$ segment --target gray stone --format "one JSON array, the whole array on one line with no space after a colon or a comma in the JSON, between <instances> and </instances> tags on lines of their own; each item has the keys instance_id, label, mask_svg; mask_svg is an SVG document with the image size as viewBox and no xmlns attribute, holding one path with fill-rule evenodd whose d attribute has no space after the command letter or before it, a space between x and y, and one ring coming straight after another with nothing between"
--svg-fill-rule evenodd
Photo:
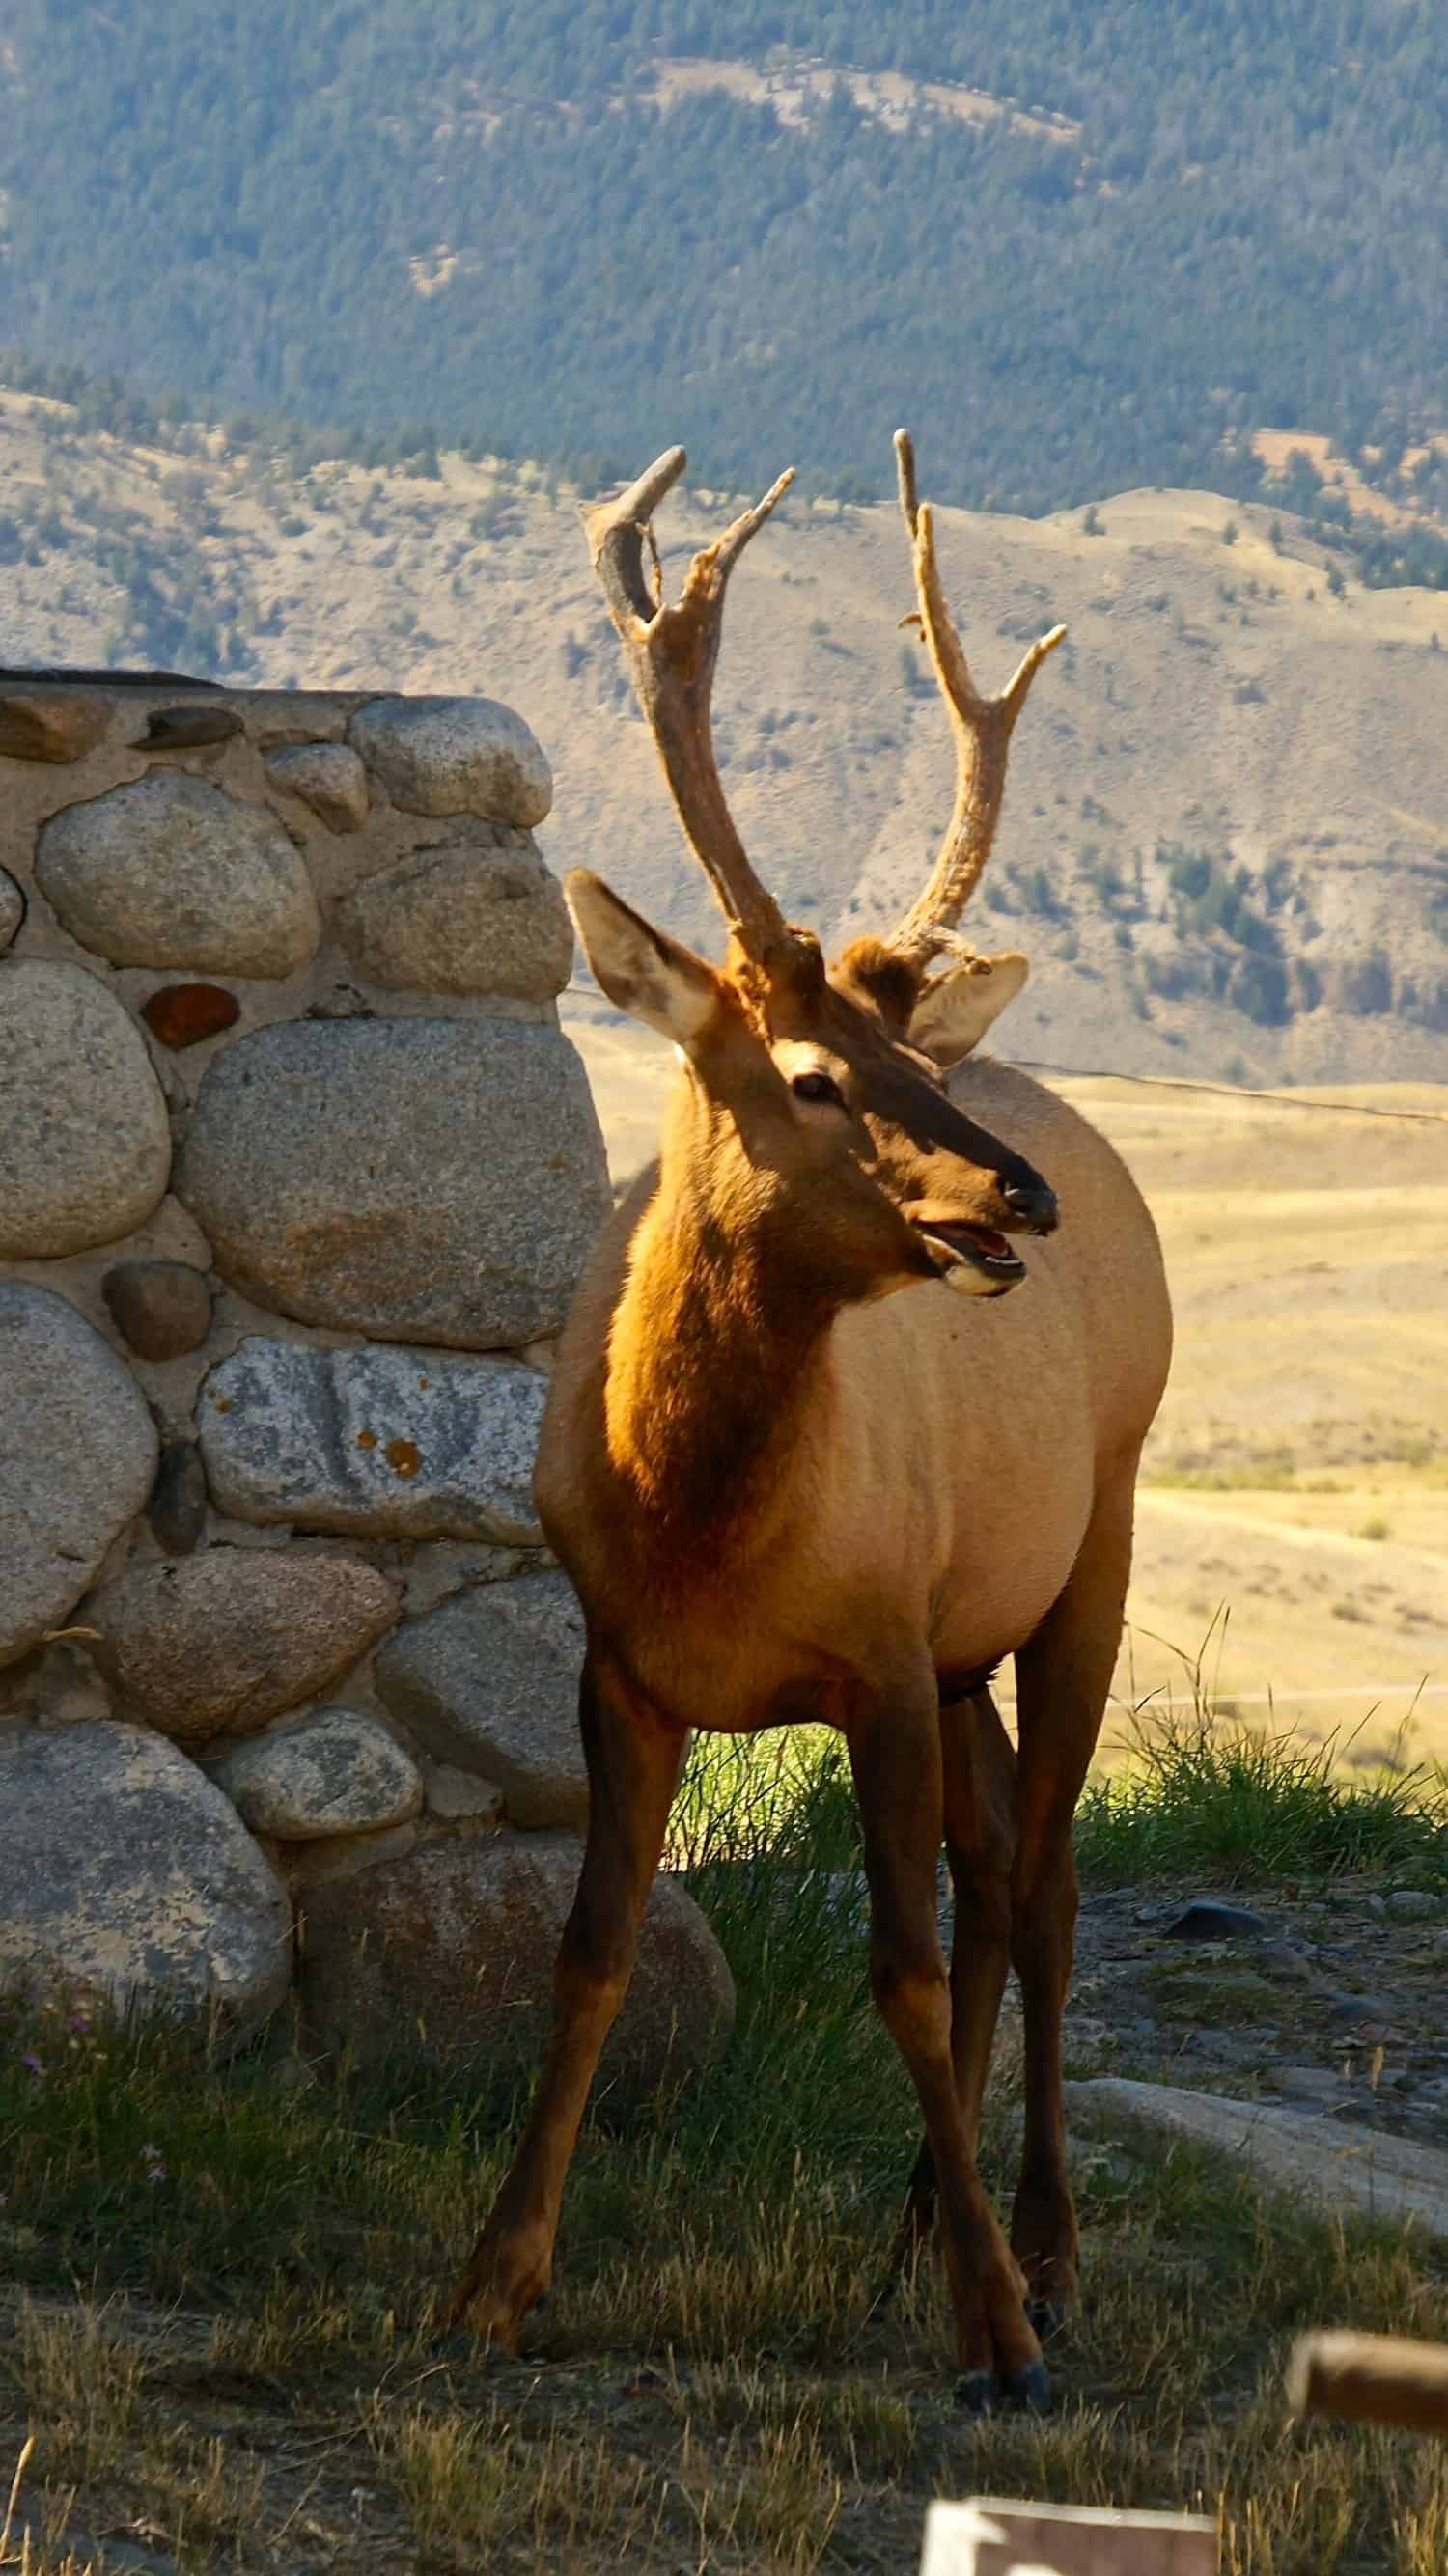
<instances>
[{"instance_id":1,"label":"gray stone","mask_svg":"<svg viewBox=\"0 0 1448 2576\"><path fill-rule=\"evenodd\" d=\"M339 932L361 976L374 987L466 996L493 994L534 1002L547 1001L563 990L573 970L573 930L561 890L535 849L453 845L416 852L364 881L342 906Z\"/></svg>"},{"instance_id":2,"label":"gray stone","mask_svg":"<svg viewBox=\"0 0 1448 2576\"><path fill-rule=\"evenodd\" d=\"M532 1472L548 1383L517 1364L393 1346L328 1351L252 1336L207 1376L197 1409L201 1443L213 1499L233 1517L259 1524L285 1522L306 1530L531 1544L542 1541L532 1498Z\"/></svg>"},{"instance_id":3,"label":"gray stone","mask_svg":"<svg viewBox=\"0 0 1448 2576\"><path fill-rule=\"evenodd\" d=\"M1110 2077L1065 2084L1064 2094L1069 2115L1145 2137L1156 2145L1183 2139L1236 2156L1269 2187L1306 2196L1333 2209L1352 2208L1380 2222L1418 2220L1431 2235L1448 2238L1448 2153L1416 2145L1381 2131L1355 2133L1327 2114Z\"/></svg>"},{"instance_id":4,"label":"gray stone","mask_svg":"<svg viewBox=\"0 0 1448 2576\"><path fill-rule=\"evenodd\" d=\"M547 760L527 724L511 709L487 698L415 698L381 697L361 707L350 719L347 737L397 805L409 811L437 817L466 813L528 828L545 820L552 803L552 778Z\"/></svg>"},{"instance_id":5,"label":"gray stone","mask_svg":"<svg viewBox=\"0 0 1448 2576\"><path fill-rule=\"evenodd\" d=\"M1388 1915L1397 1921L1410 1922L1435 1918L1444 1911L1444 1898L1430 1890L1402 1889L1388 1892L1385 1902Z\"/></svg>"},{"instance_id":6,"label":"gray stone","mask_svg":"<svg viewBox=\"0 0 1448 2576\"><path fill-rule=\"evenodd\" d=\"M305 864L269 809L238 801L213 784L183 772L155 772L58 813L40 830L36 877L62 924L82 945L120 965L192 969L260 977L285 978L314 954L321 932L316 900Z\"/></svg>"},{"instance_id":7,"label":"gray stone","mask_svg":"<svg viewBox=\"0 0 1448 2576\"><path fill-rule=\"evenodd\" d=\"M265 759L266 774L273 787L302 800L332 832L352 834L364 825L369 812L369 790L365 765L357 753L345 744L317 742L286 747L270 752Z\"/></svg>"},{"instance_id":8,"label":"gray stone","mask_svg":"<svg viewBox=\"0 0 1448 2576\"><path fill-rule=\"evenodd\" d=\"M361 2063L417 2052L457 2072L535 2061L549 2035L555 1955L576 1887L583 1847L571 1835L503 1833L423 1842L408 1858L337 1887L306 1892L298 1991L310 2036L326 2047L354 2047ZM644 2091L691 2074L727 2033L734 2011L733 1981L711 1928L676 1881L660 1878L645 1907L637 1969L602 2060L602 2082Z\"/></svg>"},{"instance_id":9,"label":"gray stone","mask_svg":"<svg viewBox=\"0 0 1448 2576\"><path fill-rule=\"evenodd\" d=\"M291 1980L291 1915L285 1892L228 1801L189 1760L161 1738L127 1725L92 1720L52 1734L33 1730L0 1740L0 1803L6 1822L0 1841L0 1982L32 1985L61 1980L197 2024L231 2046L244 2039L282 2001Z\"/></svg>"},{"instance_id":10,"label":"gray stone","mask_svg":"<svg viewBox=\"0 0 1448 2576\"><path fill-rule=\"evenodd\" d=\"M8 872L0 867L0 952L5 951L12 944L24 922L27 906L22 889Z\"/></svg>"},{"instance_id":11,"label":"gray stone","mask_svg":"<svg viewBox=\"0 0 1448 2576\"><path fill-rule=\"evenodd\" d=\"M396 1616L397 1594L387 1578L369 1565L336 1558L236 1548L216 1548L182 1561L132 1566L88 1605L87 1624L100 1631L94 1657L129 1712L183 1743L256 1732L270 1718L328 1688L386 1632Z\"/></svg>"},{"instance_id":12,"label":"gray stone","mask_svg":"<svg viewBox=\"0 0 1448 2576\"><path fill-rule=\"evenodd\" d=\"M502 1791L508 1820L519 1826L582 1826L588 1818L588 1783L578 1724L578 1687L584 1651L584 1622L572 1587L560 1572L460 1592L422 1620L399 1630L376 1659L375 1681L385 1705L435 1758L489 1779Z\"/></svg>"},{"instance_id":13,"label":"gray stone","mask_svg":"<svg viewBox=\"0 0 1448 2576\"><path fill-rule=\"evenodd\" d=\"M165 1193L171 1161L171 1138L165 1099L141 1037L120 1003L91 973L66 963L7 959L0 962L0 1259L58 1258L123 1236L146 1222Z\"/></svg>"},{"instance_id":14,"label":"gray stone","mask_svg":"<svg viewBox=\"0 0 1448 2576\"><path fill-rule=\"evenodd\" d=\"M203 1080L177 1171L176 1190L212 1244L214 1265L252 1300L309 1323L364 1332L379 1339L484 1349L525 1344L560 1325L583 1260L610 1204L601 1136L580 1061L560 1032L544 1026L407 1019L278 1024L243 1038L213 1060Z\"/></svg>"},{"instance_id":15,"label":"gray stone","mask_svg":"<svg viewBox=\"0 0 1448 2576\"><path fill-rule=\"evenodd\" d=\"M417 1846L418 1825L410 1820L371 1832L338 1834L276 1846L277 1858L291 1884L298 1889L355 1878L379 1865L403 1858Z\"/></svg>"},{"instance_id":16,"label":"gray stone","mask_svg":"<svg viewBox=\"0 0 1448 2576\"><path fill-rule=\"evenodd\" d=\"M205 1275L190 1264L172 1260L134 1260L115 1265L105 1275L101 1290L116 1327L140 1357L156 1363L187 1354L204 1342L211 1324L211 1292Z\"/></svg>"},{"instance_id":17,"label":"gray stone","mask_svg":"<svg viewBox=\"0 0 1448 2576\"><path fill-rule=\"evenodd\" d=\"M244 730L242 717L234 710L202 698L185 704L151 710L144 731L131 748L161 751L216 747L238 737Z\"/></svg>"},{"instance_id":18,"label":"gray stone","mask_svg":"<svg viewBox=\"0 0 1448 2576\"><path fill-rule=\"evenodd\" d=\"M169 1556L191 1555L206 1533L208 1496L204 1467L199 1449L193 1441L178 1438L164 1448L147 1511L147 1521L159 1547Z\"/></svg>"},{"instance_id":19,"label":"gray stone","mask_svg":"<svg viewBox=\"0 0 1448 2576\"><path fill-rule=\"evenodd\" d=\"M1165 1937L1185 1941L1211 1941L1254 1939L1265 1935L1269 1928L1264 1918L1249 1909L1211 1898L1196 1898L1178 1915L1164 1926Z\"/></svg>"},{"instance_id":20,"label":"gray stone","mask_svg":"<svg viewBox=\"0 0 1448 2576\"><path fill-rule=\"evenodd\" d=\"M145 1505L155 1473L158 1441L148 1408L124 1365L91 1326L62 1297L18 1282L0 1282L0 1666L14 1661L70 1616L109 1548Z\"/></svg>"},{"instance_id":21,"label":"gray stone","mask_svg":"<svg viewBox=\"0 0 1448 2576\"><path fill-rule=\"evenodd\" d=\"M496 1786L451 1765L424 1760L423 1771L427 1812L442 1821L453 1822L465 1819L483 1819L494 1823L501 1817L503 1806L502 1793Z\"/></svg>"},{"instance_id":22,"label":"gray stone","mask_svg":"<svg viewBox=\"0 0 1448 2576\"><path fill-rule=\"evenodd\" d=\"M313 1841L328 1836L376 1831L416 1818L423 1806L423 1781L415 1762L374 1717L341 1707L322 1710L229 1749L211 1771L250 1829L285 1842Z\"/></svg>"}]
</instances>

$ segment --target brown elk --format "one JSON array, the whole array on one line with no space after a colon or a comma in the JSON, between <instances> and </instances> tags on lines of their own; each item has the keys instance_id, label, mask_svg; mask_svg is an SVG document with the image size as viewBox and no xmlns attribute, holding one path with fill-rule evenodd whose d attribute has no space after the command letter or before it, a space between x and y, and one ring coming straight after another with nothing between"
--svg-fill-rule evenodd
<instances>
[{"instance_id":1,"label":"brown elk","mask_svg":"<svg viewBox=\"0 0 1448 2576\"><path fill-rule=\"evenodd\" d=\"M618 1006L675 1040L686 1068L668 1109L661 1154L605 1231L570 1314L552 1383L535 1479L542 1525L581 1596L588 1637L579 1708L592 1797L585 1860L557 1964L555 2029L523 2140L452 2303L451 2319L506 2345L549 2281L563 2184L600 2050L626 1989L688 1734L824 1722L845 1736L862 1819L874 1997L912 2076L925 2122L901 2250L923 2241L939 2211L966 2403L1047 2402L1038 2326L1075 2293L1078 2237L1064 2162L1060 2046L1076 1901L1070 1830L1119 1649L1137 1458L1167 1376L1171 1321L1155 1231L1132 1181L1109 1146L1061 1100L1004 1065L973 1061L944 1081L993 1013L981 994L1020 981L1013 961L984 974L952 930L995 830L1011 728L1055 633L1034 646L1001 698L978 697L943 595L904 433L897 442L922 629L957 735L956 805L930 884L888 939L856 941L828 971L813 936L788 924L746 859L714 764L708 712L727 574L791 478L693 559L678 605L665 604L650 518L685 463L674 448L617 500L586 514L592 553L686 833L729 918L728 964L719 970L647 923L590 873L570 876L568 896L597 981ZM1026 2101L1022 2168L1008 2245L975 2170L978 2113L1009 1958L1022 1990ZM1019 1748L1014 1757L986 1683L1003 1656L1015 1655ZM943 1835L957 1895L949 1981L937 1929L936 1870ZM1027 1273L1009 1234L1039 1235ZM1060 1187L1065 1224L1035 1167L1036 1156ZM964 961L928 974L942 947Z\"/></svg>"}]
</instances>

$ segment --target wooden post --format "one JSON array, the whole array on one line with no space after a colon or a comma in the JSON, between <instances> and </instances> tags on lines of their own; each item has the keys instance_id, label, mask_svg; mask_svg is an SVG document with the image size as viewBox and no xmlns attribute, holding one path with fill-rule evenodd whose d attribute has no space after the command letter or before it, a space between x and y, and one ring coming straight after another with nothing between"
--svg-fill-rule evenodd
<instances>
[{"instance_id":1,"label":"wooden post","mask_svg":"<svg viewBox=\"0 0 1448 2576\"><path fill-rule=\"evenodd\" d=\"M1180 2514L1124 2511L977 2498L961 2503L936 2503L928 2513L921 2576L1219 2576L1218 2526L1214 2519Z\"/></svg>"},{"instance_id":2,"label":"wooden post","mask_svg":"<svg viewBox=\"0 0 1448 2576\"><path fill-rule=\"evenodd\" d=\"M1394 2337L1364 2336L1342 2330L1304 2335L1295 2347L1289 2378L1291 2404L1301 2413L1318 2413L1448 2436L1448 2347Z\"/></svg>"}]
</instances>

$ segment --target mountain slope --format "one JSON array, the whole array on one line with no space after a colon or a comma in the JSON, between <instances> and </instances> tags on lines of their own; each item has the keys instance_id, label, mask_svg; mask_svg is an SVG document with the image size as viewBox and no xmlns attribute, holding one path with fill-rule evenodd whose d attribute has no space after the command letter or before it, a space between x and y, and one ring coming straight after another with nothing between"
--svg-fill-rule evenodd
<instances>
[{"instance_id":1,"label":"mountain slope","mask_svg":"<svg viewBox=\"0 0 1448 2576\"><path fill-rule=\"evenodd\" d=\"M1025 947L1034 977L1009 1017L1010 1052L1073 1065L1318 1081L1448 1078L1448 746L1442 721L1448 612L1434 592L1328 587L1337 565L1305 526L1202 492L1133 493L1038 522L942 512L941 556L981 685L1000 686L1031 635L1063 616L1071 638L1042 675L1016 739L1001 843L968 920L982 948ZM681 934L716 946L718 927L700 875L688 865L589 568L573 508L540 469L443 456L436 476L325 463L298 478L273 454L197 430L181 455L82 430L66 406L17 395L0 398L0 659L165 661L244 681L493 692L523 709L555 761L558 797L545 841L555 867L587 861ZM897 622L910 596L896 512L805 503L791 495L736 580L716 693L720 763L746 840L793 913L831 933L888 922L916 889L950 798L945 719ZM670 568L733 507L691 488L660 526Z\"/></svg>"},{"instance_id":2,"label":"mountain slope","mask_svg":"<svg viewBox=\"0 0 1448 2576\"><path fill-rule=\"evenodd\" d=\"M212 408L268 408L420 438L420 421L509 453L587 460L590 481L656 443L663 408L714 480L758 481L784 446L834 489L874 491L903 391L947 499L1035 513L1142 482L1252 490L1254 429L1305 425L1392 475L1418 432L1448 425L1448 21L1430 0L980 0L967 12L937 0L730 0L441 0L424 11L383 0L133 0L11 0L0 57L0 189L5 190L0 341L201 395ZM1002 113L959 114L935 95L952 83ZM1441 501L1448 465L1430 457L1419 497ZM864 77L897 81L889 115Z\"/></svg>"}]
</instances>

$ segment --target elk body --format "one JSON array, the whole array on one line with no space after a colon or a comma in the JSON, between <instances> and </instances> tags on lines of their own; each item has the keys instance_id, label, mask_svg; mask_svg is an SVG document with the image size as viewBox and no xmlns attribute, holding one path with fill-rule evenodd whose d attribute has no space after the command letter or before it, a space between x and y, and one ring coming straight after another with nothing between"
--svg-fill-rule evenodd
<instances>
[{"instance_id":1,"label":"elk body","mask_svg":"<svg viewBox=\"0 0 1448 2576\"><path fill-rule=\"evenodd\" d=\"M1000 699L977 696L942 593L904 434L897 443L922 627L958 739L957 805L929 886L889 938L856 942L827 970L813 937L787 924L747 861L724 802L709 738L709 698L727 573L789 480L695 559L677 606L663 604L650 514L685 462L677 449L587 521L595 560L686 831L731 924L727 966L707 965L580 872L567 889L595 976L616 1004L673 1038L684 1060L659 1157L605 1232L571 1311L552 1384L536 1474L542 1525L580 1594L588 1631L580 1710L592 1797L585 1860L557 1966L555 2030L522 2143L452 2304L452 2319L507 2345L549 2278L564 2179L601 2046L625 1993L688 1734L823 1722L843 1732L859 1800L870 1901L872 1990L914 2082L925 2126L899 2250L907 2257L939 2219L967 2403L1047 2402L1038 2330L1075 2295L1078 2239L1064 2161L1060 2048L1076 1900L1070 1831L1118 1651L1130 1555L1135 1468L1169 1365L1170 1317L1156 1234L1135 1186L1110 1147L1063 1102L1009 1067L964 1060L1025 964L973 959L953 929L995 829L1011 726L1055 634L1035 646ZM1010 1960L1022 1986L1026 2099L1022 2167L1008 2242L975 2171L976 2136L994 2025ZM1013 1755L987 1684L1002 1657L1015 1656L1019 1744ZM949 1976L937 1933L936 1867L943 1838L957 1895ZM1008 1236L1035 1235L1024 1263Z\"/></svg>"}]
</instances>

